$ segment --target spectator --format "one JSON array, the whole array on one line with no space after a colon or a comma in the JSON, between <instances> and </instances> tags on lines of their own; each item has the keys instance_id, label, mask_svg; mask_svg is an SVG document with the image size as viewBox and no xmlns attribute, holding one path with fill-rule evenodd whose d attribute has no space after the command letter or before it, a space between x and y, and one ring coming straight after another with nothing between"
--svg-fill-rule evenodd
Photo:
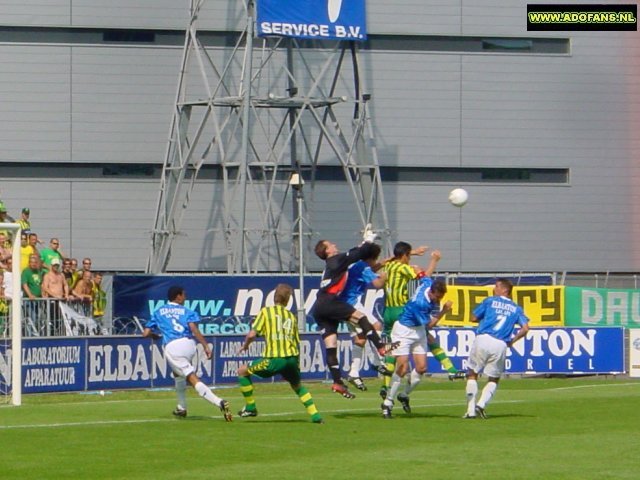
<instances>
[{"instance_id":1,"label":"spectator","mask_svg":"<svg viewBox=\"0 0 640 480\"><path fill-rule=\"evenodd\" d=\"M70 286L73 290L73 288L79 279L79 276L77 272L78 262L76 258L71 258L70 261L70 271L72 275L72 282Z\"/></svg>"},{"instance_id":2,"label":"spectator","mask_svg":"<svg viewBox=\"0 0 640 480\"><path fill-rule=\"evenodd\" d=\"M93 299L93 294L92 296L93 289L92 272L89 270L82 270L82 277L76 284L72 291L73 295L84 303L92 304Z\"/></svg>"},{"instance_id":3,"label":"spectator","mask_svg":"<svg viewBox=\"0 0 640 480\"><path fill-rule=\"evenodd\" d=\"M6 269L6 260L12 256L12 250L10 246L10 243L6 234L2 231L0 231L0 269Z\"/></svg>"},{"instance_id":4,"label":"spectator","mask_svg":"<svg viewBox=\"0 0 640 480\"><path fill-rule=\"evenodd\" d=\"M51 238L50 243L48 248L41 250L40 254L44 267L48 270L51 265L54 258L58 260L60 266L64 256L59 252L59 248L60 244L58 238Z\"/></svg>"},{"instance_id":5,"label":"spectator","mask_svg":"<svg viewBox=\"0 0 640 480\"><path fill-rule=\"evenodd\" d=\"M69 300L69 288L65 279L61 271L61 263L59 258L53 257L51 261L50 269L43 275L42 292L42 297L50 299L47 303L47 308L49 325L51 329L50 331L55 335L62 335L64 330L61 317L57 313L59 310L59 302Z\"/></svg>"},{"instance_id":6,"label":"spectator","mask_svg":"<svg viewBox=\"0 0 640 480\"><path fill-rule=\"evenodd\" d=\"M37 245L42 242L40 242L36 233L32 232L28 234L28 242L30 246L34 249L34 253L38 255L39 255L38 247Z\"/></svg>"},{"instance_id":7,"label":"spectator","mask_svg":"<svg viewBox=\"0 0 640 480\"><path fill-rule=\"evenodd\" d=\"M90 258L85 257L82 262L82 270L77 271L77 260L73 259L72 258L72 262L75 260L75 268L73 269L74 283L74 287L83 277L84 271L91 271L92 262Z\"/></svg>"},{"instance_id":8,"label":"spectator","mask_svg":"<svg viewBox=\"0 0 640 480\"><path fill-rule=\"evenodd\" d=\"M3 285L5 296L10 299L13 295L13 274L12 270L13 266L13 260L11 256L6 260L7 268L4 273L4 281Z\"/></svg>"},{"instance_id":9,"label":"spectator","mask_svg":"<svg viewBox=\"0 0 640 480\"><path fill-rule=\"evenodd\" d=\"M29 263L29 259L31 255L37 254L37 250L33 249L35 248L29 244L28 239L28 234L22 231L21 236L21 259L20 270L23 271L28 267Z\"/></svg>"},{"instance_id":10,"label":"spectator","mask_svg":"<svg viewBox=\"0 0 640 480\"><path fill-rule=\"evenodd\" d=\"M26 207L22 209L21 213L21 217L17 222L20 226L21 228L23 233L30 233L31 229L31 226L29 218L30 214L30 209Z\"/></svg>"},{"instance_id":11,"label":"spectator","mask_svg":"<svg viewBox=\"0 0 640 480\"><path fill-rule=\"evenodd\" d=\"M71 259L69 258L64 258L62 266L62 272L65 278L67 284L70 290L74 287L74 282Z\"/></svg>"},{"instance_id":12,"label":"spectator","mask_svg":"<svg viewBox=\"0 0 640 480\"><path fill-rule=\"evenodd\" d=\"M9 305L7 297L5 296L4 281L4 273L0 268L0 335L4 336L8 322Z\"/></svg>"},{"instance_id":13,"label":"spectator","mask_svg":"<svg viewBox=\"0 0 640 480\"><path fill-rule=\"evenodd\" d=\"M28 267L22 272L21 279L23 294L29 299L42 298L42 288L41 290L43 275L40 259L38 255L31 255L29 258L29 262Z\"/></svg>"},{"instance_id":14,"label":"spectator","mask_svg":"<svg viewBox=\"0 0 640 480\"><path fill-rule=\"evenodd\" d=\"M95 272L93 275L93 289L92 293L93 301L93 308L92 313L94 319L101 320L104 315L106 306L106 294L101 287L101 283L103 276L101 272Z\"/></svg>"},{"instance_id":15,"label":"spectator","mask_svg":"<svg viewBox=\"0 0 640 480\"><path fill-rule=\"evenodd\" d=\"M67 300L69 297L69 288L64 276L61 271L61 263L59 258L51 258L51 269L43 275L42 290L42 296L46 298L51 298Z\"/></svg>"},{"instance_id":16,"label":"spectator","mask_svg":"<svg viewBox=\"0 0 640 480\"><path fill-rule=\"evenodd\" d=\"M0 223L8 223L10 220L7 215L7 210L5 205L4 202L0 201ZM11 234L8 230L0 230L0 233L4 233L7 237Z\"/></svg>"}]
</instances>

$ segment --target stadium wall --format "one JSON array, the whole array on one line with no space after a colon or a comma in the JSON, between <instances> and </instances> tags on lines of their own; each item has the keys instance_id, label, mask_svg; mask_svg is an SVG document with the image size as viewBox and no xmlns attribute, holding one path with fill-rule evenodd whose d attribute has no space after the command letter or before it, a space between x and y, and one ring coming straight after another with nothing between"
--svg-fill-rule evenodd
<instances>
[{"instance_id":1,"label":"stadium wall","mask_svg":"<svg viewBox=\"0 0 640 480\"><path fill-rule=\"evenodd\" d=\"M386 181L384 189L394 237L417 244L426 243L443 250L443 271L636 271L640 270L638 204L640 153L640 45L637 32L526 32L526 2L516 0L464 2L371 0L367 3L370 44L362 53L366 82L373 95L372 113L381 165L391 171L410 171L412 175ZM0 31L0 112L2 148L0 155L0 196L15 217L23 206L30 206L34 228L46 242L52 235L60 238L68 255L91 256L97 269L135 271L144 269L157 198L158 168L163 159L174 97L188 2L161 0L148 7L148 2L119 0L106 4L97 0L42 2L5 0ZM220 191L216 179L199 180L169 267L173 270L226 270L225 242L211 213ZM318 236L334 239L343 249L357 242L359 226L345 206L352 202L348 188L338 181L319 182L315 199L322 206L312 220ZM200 27L220 36L244 26L242 3L208 1L200 18ZM472 51L464 41L475 38L559 40L568 50L536 53L517 50ZM494 168L525 169L548 168L567 173L558 180L494 179L467 180L454 172L472 168ZM157 32L156 42L145 44L104 42L104 29ZM470 191L471 201L463 210L456 210L445 202L449 189L461 185ZM104 164L152 165L152 172L105 173ZM435 179L433 168L454 169L449 177ZM229 52L225 47L214 47L211 54L219 58ZM322 266L311 257L311 270Z\"/></svg>"},{"instance_id":2,"label":"stadium wall","mask_svg":"<svg viewBox=\"0 0 640 480\"><path fill-rule=\"evenodd\" d=\"M113 389L173 387L174 381L159 343L138 337L38 338L24 339L22 357L23 393L78 391L96 391ZM506 363L507 374L618 374L625 371L624 353L625 349L624 328L574 328L536 329L510 350ZM236 384L238 367L259 357L264 347L263 340L256 341L250 350L239 355L236 350L242 345L243 336L206 336L215 355L208 360L198 344L199 353L196 367L198 375L206 384ZM300 365L303 380L324 380L328 378L322 341L320 334L302 334L301 339ZM436 333L442 346L454 363L464 369L475 334L471 329L437 329ZM4 343L0 343L0 392L9 391L11 383L10 350ZM346 369L350 364L352 343L347 334L340 334L338 349L342 366ZM446 374L435 358L430 356L428 371L437 374ZM376 375L367 358L364 362L362 376L367 377Z\"/></svg>"}]
</instances>

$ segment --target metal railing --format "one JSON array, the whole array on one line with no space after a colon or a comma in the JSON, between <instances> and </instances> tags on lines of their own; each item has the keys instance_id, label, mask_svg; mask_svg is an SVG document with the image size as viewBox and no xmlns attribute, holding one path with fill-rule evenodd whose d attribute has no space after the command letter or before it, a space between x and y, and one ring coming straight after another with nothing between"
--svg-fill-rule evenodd
<instances>
[{"instance_id":1,"label":"metal railing","mask_svg":"<svg viewBox=\"0 0 640 480\"><path fill-rule=\"evenodd\" d=\"M108 333L101 328L100 322L92 318L92 304L76 300L65 301L60 299L44 298L26 299L21 300L22 316L22 337L43 337L104 334ZM0 337L11 337L11 316L12 302L8 301L8 311L0 314Z\"/></svg>"}]
</instances>

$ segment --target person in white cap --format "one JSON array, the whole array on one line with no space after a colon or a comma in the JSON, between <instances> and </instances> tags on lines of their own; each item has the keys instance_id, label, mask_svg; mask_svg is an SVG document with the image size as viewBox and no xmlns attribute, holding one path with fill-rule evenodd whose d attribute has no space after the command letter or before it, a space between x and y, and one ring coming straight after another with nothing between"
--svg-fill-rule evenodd
<instances>
[{"instance_id":1,"label":"person in white cap","mask_svg":"<svg viewBox=\"0 0 640 480\"><path fill-rule=\"evenodd\" d=\"M64 276L61 271L61 264L60 259L54 257L51 261L51 268L48 272L44 274L42 286L42 296L46 298L53 298L57 299L68 300L69 296L69 288Z\"/></svg>"}]
</instances>

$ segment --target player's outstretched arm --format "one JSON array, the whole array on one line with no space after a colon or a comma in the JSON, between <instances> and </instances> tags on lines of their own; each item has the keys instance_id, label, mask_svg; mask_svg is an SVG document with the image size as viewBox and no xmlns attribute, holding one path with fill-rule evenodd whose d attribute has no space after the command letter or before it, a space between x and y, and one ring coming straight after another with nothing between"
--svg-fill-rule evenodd
<instances>
[{"instance_id":1,"label":"player's outstretched arm","mask_svg":"<svg viewBox=\"0 0 640 480\"><path fill-rule=\"evenodd\" d=\"M431 252L431 254L430 261L428 266L427 267L424 271L424 276L428 277L432 276L436 269L437 265L441 258L441 253L439 250L435 250Z\"/></svg>"},{"instance_id":2,"label":"player's outstretched arm","mask_svg":"<svg viewBox=\"0 0 640 480\"><path fill-rule=\"evenodd\" d=\"M422 256L429 250L429 246L426 245L420 246L415 249L411 250L410 255L414 256L412 255Z\"/></svg>"}]
</instances>

